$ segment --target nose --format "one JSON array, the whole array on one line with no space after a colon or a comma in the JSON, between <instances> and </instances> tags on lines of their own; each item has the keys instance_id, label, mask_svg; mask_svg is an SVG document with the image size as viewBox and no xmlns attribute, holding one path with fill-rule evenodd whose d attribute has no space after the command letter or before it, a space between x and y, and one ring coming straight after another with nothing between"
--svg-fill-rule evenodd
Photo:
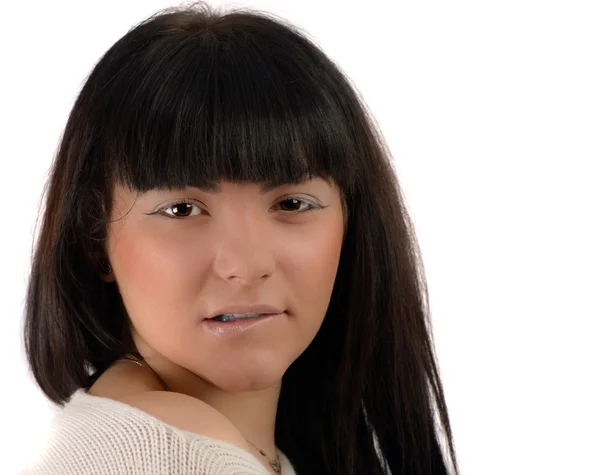
<instances>
[{"instance_id":1,"label":"nose","mask_svg":"<svg viewBox=\"0 0 600 475\"><path fill-rule=\"evenodd\" d=\"M214 272L226 281L239 281L240 284L248 286L253 284L258 280L269 277L274 271L275 263L271 233L268 229L268 225L255 216L247 213L242 216L237 215L237 219L224 223L223 230L215 237L218 241L216 255L214 261Z\"/></svg>"}]
</instances>

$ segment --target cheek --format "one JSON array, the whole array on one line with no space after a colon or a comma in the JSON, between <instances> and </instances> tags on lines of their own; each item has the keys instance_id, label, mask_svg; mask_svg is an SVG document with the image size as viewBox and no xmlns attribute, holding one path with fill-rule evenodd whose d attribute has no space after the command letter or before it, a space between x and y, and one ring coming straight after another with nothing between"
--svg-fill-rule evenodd
<instances>
[{"instance_id":1,"label":"cheek","mask_svg":"<svg viewBox=\"0 0 600 475\"><path fill-rule=\"evenodd\" d=\"M193 263L190 259L189 249L167 237L155 232L120 232L117 243L113 250L113 261L120 292L130 317L136 327L144 327L153 331L162 331L166 328L173 328L173 322L179 319L183 322L193 308L197 291L193 286L198 284L198 280L193 277L198 268L198 252Z\"/></svg>"},{"instance_id":2,"label":"cheek","mask_svg":"<svg viewBox=\"0 0 600 475\"><path fill-rule=\"evenodd\" d=\"M293 286L290 291L296 298L296 308L307 317L310 316L320 323L323 319L329 303L337 273L343 236L343 223L340 222L338 227L335 223L328 223L328 226L321 226L319 230L312 230L310 239L293 240L295 246L285 250L288 256L287 261L291 263L294 274L290 279Z\"/></svg>"}]
</instances>

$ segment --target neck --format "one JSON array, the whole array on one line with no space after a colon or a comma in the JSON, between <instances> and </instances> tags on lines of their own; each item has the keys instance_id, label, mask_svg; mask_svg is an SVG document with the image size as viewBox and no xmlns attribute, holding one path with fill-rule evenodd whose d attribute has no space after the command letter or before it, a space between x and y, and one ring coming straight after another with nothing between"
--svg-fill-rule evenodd
<instances>
[{"instance_id":1,"label":"neck","mask_svg":"<svg viewBox=\"0 0 600 475\"><path fill-rule=\"evenodd\" d=\"M262 390L237 393L230 393L222 391L211 386L203 388L199 398L226 416L238 429L246 440L250 442L249 446L251 450L256 451L257 455L264 458L252 444L266 453L270 460L277 458L275 439L275 426L277 407L281 385L280 381L276 385Z\"/></svg>"}]
</instances>

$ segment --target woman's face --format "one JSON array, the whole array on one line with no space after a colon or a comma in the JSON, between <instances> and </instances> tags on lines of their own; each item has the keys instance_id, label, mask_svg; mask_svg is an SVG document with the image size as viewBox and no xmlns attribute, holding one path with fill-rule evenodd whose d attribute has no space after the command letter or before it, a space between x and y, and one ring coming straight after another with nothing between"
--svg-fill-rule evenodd
<instances>
[{"instance_id":1,"label":"woman's face","mask_svg":"<svg viewBox=\"0 0 600 475\"><path fill-rule=\"evenodd\" d=\"M133 328L134 340L175 364L199 376L216 387L230 391L259 390L277 383L294 360L298 358L312 341L322 324L330 299L337 271L344 232L344 219L339 192L335 186L318 177L302 184L286 185L262 192L260 184L235 184L221 181L219 191L188 188L177 190L153 190L141 195L122 186L116 186L106 252ZM225 338L210 332L204 318L225 305L264 303L286 310L284 314L269 319L248 330Z\"/></svg>"}]
</instances>

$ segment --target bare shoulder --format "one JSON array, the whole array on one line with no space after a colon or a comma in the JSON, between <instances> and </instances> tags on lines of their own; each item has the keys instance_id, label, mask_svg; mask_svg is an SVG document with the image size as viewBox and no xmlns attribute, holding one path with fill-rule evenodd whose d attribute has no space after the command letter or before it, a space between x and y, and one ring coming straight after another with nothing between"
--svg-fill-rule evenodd
<instances>
[{"instance_id":1,"label":"bare shoulder","mask_svg":"<svg viewBox=\"0 0 600 475\"><path fill-rule=\"evenodd\" d=\"M87 393L92 395L109 398L139 409L164 422L179 429L231 443L251 452L249 445L243 437L241 433L228 418L208 404L200 400L184 394L164 391L155 376L145 368L127 362L117 361L100 376Z\"/></svg>"},{"instance_id":2,"label":"bare shoulder","mask_svg":"<svg viewBox=\"0 0 600 475\"><path fill-rule=\"evenodd\" d=\"M240 432L228 418L208 404L196 398L180 393L161 391L147 391L119 397L119 401L143 411L179 429L213 438L236 445L250 452L250 447Z\"/></svg>"}]
</instances>

